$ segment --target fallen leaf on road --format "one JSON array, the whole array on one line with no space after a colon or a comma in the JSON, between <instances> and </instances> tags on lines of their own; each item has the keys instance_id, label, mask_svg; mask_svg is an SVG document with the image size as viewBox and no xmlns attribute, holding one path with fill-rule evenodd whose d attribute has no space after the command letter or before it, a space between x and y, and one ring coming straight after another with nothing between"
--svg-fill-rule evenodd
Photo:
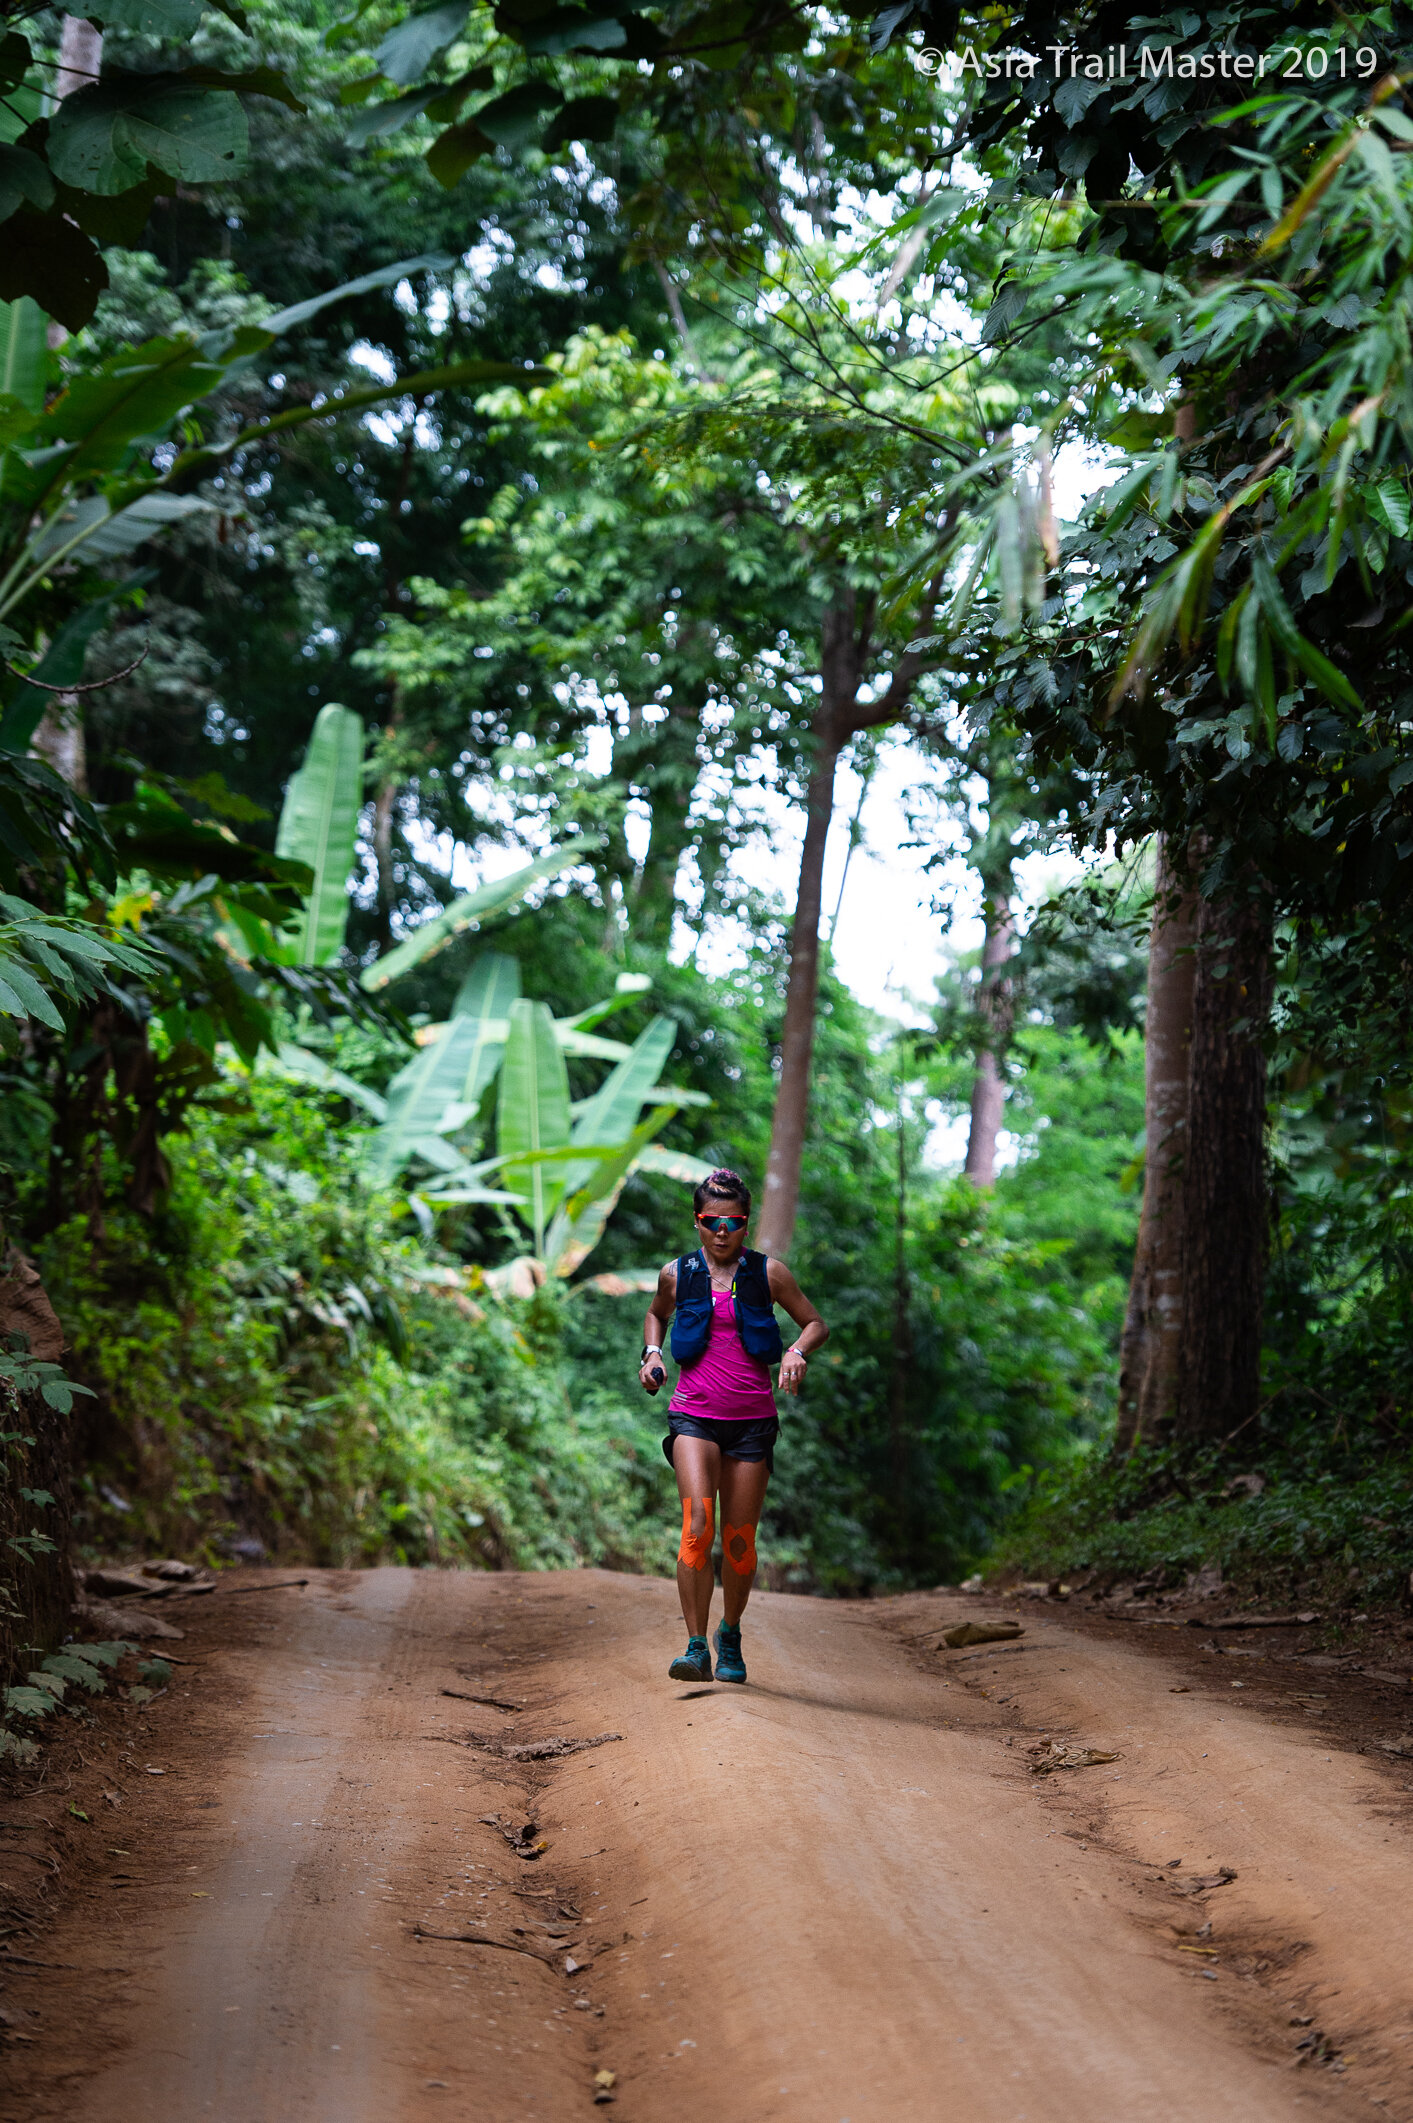
<instances>
[{"instance_id":1,"label":"fallen leaf on road","mask_svg":"<svg viewBox=\"0 0 1413 2123\"><path fill-rule=\"evenodd\" d=\"M1013 1640L1024 1633L1022 1624L1008 1621L989 1623L966 1622L946 1632L942 1642L950 1649L959 1649L978 1644Z\"/></svg>"},{"instance_id":2,"label":"fallen leaf on road","mask_svg":"<svg viewBox=\"0 0 1413 2123\"><path fill-rule=\"evenodd\" d=\"M539 1950L532 1944L522 1939L511 1940L484 1936L472 1932L448 1933L435 1930L415 1922L411 1927L412 1937L451 1943L465 1943L519 1953L536 1960L547 1966L554 1966L559 1958L556 1953Z\"/></svg>"},{"instance_id":3,"label":"fallen leaf on road","mask_svg":"<svg viewBox=\"0 0 1413 2123\"><path fill-rule=\"evenodd\" d=\"M1318 1621L1319 1615L1311 1610L1297 1614L1277 1615L1231 1615L1209 1620L1198 1617L1189 1617L1188 1626L1218 1631L1282 1627L1309 1626Z\"/></svg>"},{"instance_id":4,"label":"fallen leaf on road","mask_svg":"<svg viewBox=\"0 0 1413 2123\"><path fill-rule=\"evenodd\" d=\"M1380 1741L1376 1743L1380 1751L1399 1757L1413 1756L1413 1736L1404 1735L1394 1739Z\"/></svg>"},{"instance_id":5,"label":"fallen leaf on road","mask_svg":"<svg viewBox=\"0 0 1413 2123\"><path fill-rule=\"evenodd\" d=\"M504 1759L514 1761L531 1761L557 1759L621 1740L623 1735L613 1732L605 1732L595 1736L579 1738L553 1737L541 1741L519 1744L500 1744L493 1749Z\"/></svg>"},{"instance_id":6,"label":"fallen leaf on road","mask_svg":"<svg viewBox=\"0 0 1413 2123\"><path fill-rule=\"evenodd\" d=\"M606 2069L600 2069L595 2075L595 2086L606 2090L611 2089L616 2085L616 2075L613 2071Z\"/></svg>"},{"instance_id":7,"label":"fallen leaf on road","mask_svg":"<svg viewBox=\"0 0 1413 2123\"><path fill-rule=\"evenodd\" d=\"M1033 1774L1046 1775L1057 1771L1109 1764L1119 1759L1118 1754L1077 1746L1068 1746L1058 1741L1049 1741L1029 1751L1032 1757L1030 1765Z\"/></svg>"},{"instance_id":8,"label":"fallen leaf on road","mask_svg":"<svg viewBox=\"0 0 1413 2123\"><path fill-rule=\"evenodd\" d=\"M1196 1875L1173 1883L1175 1892L1188 1896L1202 1894L1229 1883L1238 1877L1235 1869L1223 1866L1211 1875Z\"/></svg>"},{"instance_id":9,"label":"fallen leaf on road","mask_svg":"<svg viewBox=\"0 0 1413 2123\"><path fill-rule=\"evenodd\" d=\"M1169 1692L1176 1694L1183 1694L1192 1692L1189 1686L1185 1685L1170 1686Z\"/></svg>"}]
</instances>

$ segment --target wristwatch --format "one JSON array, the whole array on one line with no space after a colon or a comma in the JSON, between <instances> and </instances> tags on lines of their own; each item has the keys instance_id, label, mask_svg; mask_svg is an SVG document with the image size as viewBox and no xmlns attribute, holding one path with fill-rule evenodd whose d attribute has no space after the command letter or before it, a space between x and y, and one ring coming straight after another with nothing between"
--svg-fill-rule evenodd
<instances>
[{"instance_id":1,"label":"wristwatch","mask_svg":"<svg viewBox=\"0 0 1413 2123\"><path fill-rule=\"evenodd\" d=\"M645 1344L640 1359L639 1368L646 1364L650 1357L656 1356L660 1358L663 1352L661 1345L649 1345Z\"/></svg>"}]
</instances>

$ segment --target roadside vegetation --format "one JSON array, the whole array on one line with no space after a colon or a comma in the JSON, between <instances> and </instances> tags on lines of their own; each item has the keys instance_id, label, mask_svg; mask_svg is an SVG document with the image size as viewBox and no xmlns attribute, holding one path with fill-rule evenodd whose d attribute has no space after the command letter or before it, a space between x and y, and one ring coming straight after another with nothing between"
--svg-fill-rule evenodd
<instances>
[{"instance_id":1,"label":"roadside vegetation","mask_svg":"<svg viewBox=\"0 0 1413 2123\"><path fill-rule=\"evenodd\" d=\"M1071 75L1030 99L924 54L1054 43L1049 12L706 7L337 9L319 0L150 16L118 0L90 20L30 10L8 39L0 389L0 1185L10 1635L52 1639L69 1552L654 1570L670 1561L670 1477L634 1369L644 1288L686 1239L693 1178L725 1160L757 1181L763 1245L789 1258L834 1328L790 1427L762 1544L773 1583L849 1594L1001 1570L1185 1575L1212 1564L1255 1590L1300 1587L1333 1609L1408 1590L1410 927L1413 922L1413 406L1406 270L1413 234L1406 20L1255 9L1107 24L1109 42L1341 50L1237 107L1197 67L1163 87ZM883 755L912 767L911 834L932 865L939 927L972 895L983 941L884 1018L840 981L824 892L829 835L870 836L869 790ZM792 821L790 890L748 888L740 857ZM863 789L852 824L837 803L844 767Z\"/></svg>"}]
</instances>

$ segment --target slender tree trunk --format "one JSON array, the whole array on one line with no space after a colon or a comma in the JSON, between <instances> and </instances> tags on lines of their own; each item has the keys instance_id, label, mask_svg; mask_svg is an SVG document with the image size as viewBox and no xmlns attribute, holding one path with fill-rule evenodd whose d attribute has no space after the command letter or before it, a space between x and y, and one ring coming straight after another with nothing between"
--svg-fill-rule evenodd
<instances>
[{"instance_id":1,"label":"slender tree trunk","mask_svg":"<svg viewBox=\"0 0 1413 2123\"><path fill-rule=\"evenodd\" d=\"M1013 954L1015 930L1008 879L987 893L986 930L977 1005L987 1039L978 1054L972 1092L969 1138L964 1173L980 1191L994 1186L997 1141L1003 1119L1005 1091L1001 1065L1011 1032L1014 1002L1012 984L1001 970Z\"/></svg>"},{"instance_id":2,"label":"slender tree trunk","mask_svg":"<svg viewBox=\"0 0 1413 2123\"><path fill-rule=\"evenodd\" d=\"M391 778L379 783L374 801L373 842L377 879L376 933L380 952L387 952L392 946L392 918L396 900L396 885L393 854L393 827L398 786Z\"/></svg>"},{"instance_id":3,"label":"slender tree trunk","mask_svg":"<svg viewBox=\"0 0 1413 2123\"><path fill-rule=\"evenodd\" d=\"M823 866L831 816L838 746L825 741L818 748L809 787L806 831L800 866L795 915L791 936L780 1071L757 1240L760 1250L777 1258L786 1259L792 1241L797 1212L815 1027Z\"/></svg>"},{"instance_id":4,"label":"slender tree trunk","mask_svg":"<svg viewBox=\"0 0 1413 2123\"><path fill-rule=\"evenodd\" d=\"M88 796L86 741L81 705L77 694L50 695L30 748L81 796ZM56 108L68 95L97 81L102 66L103 33L87 19L65 14L62 19L59 63L49 90ZM60 347L68 337L66 329L51 318L47 335L50 348Z\"/></svg>"},{"instance_id":5,"label":"slender tree trunk","mask_svg":"<svg viewBox=\"0 0 1413 2123\"><path fill-rule=\"evenodd\" d=\"M696 702L673 695L665 720L640 732L641 758L630 777L645 791L650 813L649 841L632 888L632 931L636 940L666 950L670 945L677 907L676 881L682 859L698 837L691 819L691 807L700 773L701 709Z\"/></svg>"},{"instance_id":6,"label":"slender tree trunk","mask_svg":"<svg viewBox=\"0 0 1413 2123\"><path fill-rule=\"evenodd\" d=\"M86 737L80 702L75 694L52 695L31 740L31 750L80 796L88 796Z\"/></svg>"},{"instance_id":7,"label":"slender tree trunk","mask_svg":"<svg viewBox=\"0 0 1413 2123\"><path fill-rule=\"evenodd\" d=\"M101 68L103 49L103 33L93 23L84 18L67 14L62 18L60 57L51 90L56 104L73 92L91 85L97 81Z\"/></svg>"},{"instance_id":8,"label":"slender tree trunk","mask_svg":"<svg viewBox=\"0 0 1413 2123\"><path fill-rule=\"evenodd\" d=\"M903 652L886 689L865 703L858 696L870 656L875 600L844 586L824 615L821 645L821 700L814 720L815 762L808 793L806 829L790 944L781 1063L757 1243L763 1251L785 1259L792 1241L798 1204L815 1024L823 864L833 808L835 775L840 750L862 731L887 725L905 711L918 675L930 667L921 653ZM925 610L932 611L943 585L940 574L928 588Z\"/></svg>"},{"instance_id":9,"label":"slender tree trunk","mask_svg":"<svg viewBox=\"0 0 1413 2123\"><path fill-rule=\"evenodd\" d=\"M814 720L815 756L808 792L806 825L790 944L781 1062L757 1240L760 1250L781 1259L788 1257L797 1214L815 1026L823 868L833 808L837 762L842 745L853 732L852 718L867 649L867 632L861 642L857 630L857 599L853 590L843 589L825 616L822 633L820 706Z\"/></svg>"},{"instance_id":10,"label":"slender tree trunk","mask_svg":"<svg viewBox=\"0 0 1413 2123\"><path fill-rule=\"evenodd\" d=\"M1183 1166L1188 1115L1189 1070L1198 911L1196 891L1180 866L1173 864L1166 842L1160 842L1150 945L1145 1045L1145 1162L1140 1224L1120 1355L1119 1412L1114 1451L1125 1454L1171 1425L1180 1362L1182 1311Z\"/></svg>"},{"instance_id":11,"label":"slender tree trunk","mask_svg":"<svg viewBox=\"0 0 1413 2123\"><path fill-rule=\"evenodd\" d=\"M1175 1404L1174 1436L1187 1441L1220 1440L1255 1414L1258 1398L1268 1226L1268 1196L1265 1163L1266 1061L1261 1042L1270 996L1272 932L1269 912L1251 897L1202 903L1193 998L1181 1272L1181 1367Z\"/></svg>"},{"instance_id":12,"label":"slender tree trunk","mask_svg":"<svg viewBox=\"0 0 1413 2123\"><path fill-rule=\"evenodd\" d=\"M908 1453L908 1403L913 1353L909 1280L906 1247L907 1187L907 1149L903 1080L900 1068L897 1103L898 1158L895 1229L893 1340L890 1369L889 1420L895 1507L901 1533L906 1509Z\"/></svg>"}]
</instances>

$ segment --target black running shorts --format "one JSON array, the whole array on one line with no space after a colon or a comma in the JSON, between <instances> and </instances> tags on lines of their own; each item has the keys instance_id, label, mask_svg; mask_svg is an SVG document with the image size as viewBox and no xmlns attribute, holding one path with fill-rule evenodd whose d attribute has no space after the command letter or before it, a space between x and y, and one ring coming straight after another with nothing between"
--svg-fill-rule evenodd
<instances>
[{"instance_id":1,"label":"black running shorts","mask_svg":"<svg viewBox=\"0 0 1413 2123\"><path fill-rule=\"evenodd\" d=\"M774 1448L779 1429L778 1417L737 1420L700 1419L683 1415L669 1414L669 1435L661 1442L664 1455L672 1465L675 1441L680 1436L700 1438L717 1443L725 1456L749 1462L765 1462L771 1474L774 1467Z\"/></svg>"}]
</instances>

